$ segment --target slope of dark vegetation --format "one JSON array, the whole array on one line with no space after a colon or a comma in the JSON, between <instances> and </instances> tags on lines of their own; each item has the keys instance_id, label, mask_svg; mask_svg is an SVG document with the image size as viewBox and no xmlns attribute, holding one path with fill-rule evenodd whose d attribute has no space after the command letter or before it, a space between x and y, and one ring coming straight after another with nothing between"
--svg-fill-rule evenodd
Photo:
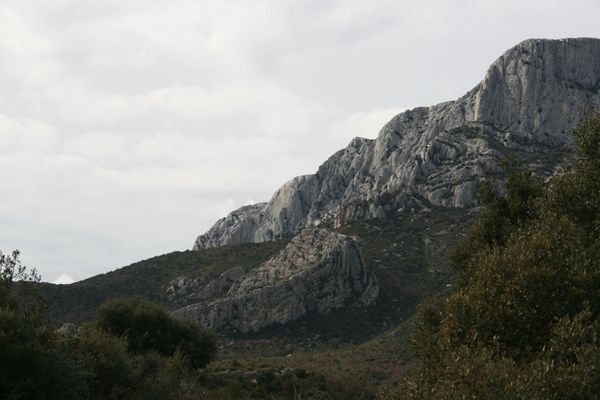
<instances>
[{"instance_id":1,"label":"slope of dark vegetation","mask_svg":"<svg viewBox=\"0 0 600 400\"><path fill-rule=\"evenodd\" d=\"M48 301L52 320L58 325L64 322L74 322L92 319L97 308L109 299L137 296L158 303L170 310L171 306L163 295L165 287L172 280L183 275L207 275L213 277L230 268L240 266L247 270L257 266L284 247L287 241L280 241L257 244L248 244L208 249L200 252L194 251L178 251L150 258L110 272L98 275L82 281L67 285L42 284L42 290Z\"/></svg>"}]
</instances>

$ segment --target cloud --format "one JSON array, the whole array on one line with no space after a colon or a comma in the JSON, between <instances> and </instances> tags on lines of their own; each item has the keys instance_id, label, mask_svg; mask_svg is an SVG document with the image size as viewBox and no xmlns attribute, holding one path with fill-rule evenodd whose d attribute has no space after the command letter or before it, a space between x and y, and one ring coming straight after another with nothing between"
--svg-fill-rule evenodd
<instances>
[{"instance_id":1,"label":"cloud","mask_svg":"<svg viewBox=\"0 0 600 400\"><path fill-rule=\"evenodd\" d=\"M0 246L6 251L19 247L25 262L38 268L45 280L52 281L65 273L77 280L165 252L189 248L195 237L232 209L255 201L267 201L279 185L296 175L311 173L329 156L356 136L375 137L383 124L402 109L454 99L481 80L488 65L507 48L528 37L600 36L595 17L600 11L600 3L586 0L533 2L468 0L406 2L354 0L301 1L239 0L225 2L181 0L164 1L6 0L0 10L0 177L5 195L0 197Z\"/></svg>"},{"instance_id":2,"label":"cloud","mask_svg":"<svg viewBox=\"0 0 600 400\"><path fill-rule=\"evenodd\" d=\"M52 153L57 149L58 138L54 128L39 121L27 117L13 118L0 113L0 132L2 132L2 137L0 141L0 154L13 154L19 152L23 152L39 154Z\"/></svg>"},{"instance_id":3,"label":"cloud","mask_svg":"<svg viewBox=\"0 0 600 400\"><path fill-rule=\"evenodd\" d=\"M343 143L347 144L350 140L356 137L363 137L375 139L381 128L396 115L406 110L406 107L396 107L392 108L375 110L368 112L360 112L349 115L342 120L331 124L328 129L329 135L339 143Z\"/></svg>"}]
</instances>

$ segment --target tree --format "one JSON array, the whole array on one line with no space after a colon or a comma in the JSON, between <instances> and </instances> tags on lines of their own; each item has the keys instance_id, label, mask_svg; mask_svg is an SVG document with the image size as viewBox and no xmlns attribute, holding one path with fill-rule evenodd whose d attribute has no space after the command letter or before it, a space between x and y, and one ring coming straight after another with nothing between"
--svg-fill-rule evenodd
<instances>
[{"instance_id":1,"label":"tree","mask_svg":"<svg viewBox=\"0 0 600 400\"><path fill-rule=\"evenodd\" d=\"M469 234L468 243L461 244L451 261L461 277L458 287L448 298L430 302L421 308L415 342L418 365L404 393L407 398L432 399L475 398L512 399L516 398L533 399L596 398L600 387L600 238L600 118L596 116L581 124L575 131L577 146L574 164L570 170L544 187L525 173L511 170L504 191L497 191L495 184L484 185L482 199L487 208Z\"/></svg>"},{"instance_id":2,"label":"tree","mask_svg":"<svg viewBox=\"0 0 600 400\"><path fill-rule=\"evenodd\" d=\"M536 218L536 203L544 192L544 186L541 178L520 167L516 158L512 157L504 161L503 166L507 178L503 186L495 176L490 176L481 183L478 195L478 199L484 210L470 230L468 235L468 239L459 244L450 255L450 264L455 270L462 271L478 253L486 251L493 247L504 246L509 238L512 232L525 224L530 220Z\"/></svg>"},{"instance_id":3,"label":"tree","mask_svg":"<svg viewBox=\"0 0 600 400\"><path fill-rule=\"evenodd\" d=\"M83 377L69 355L60 351L52 332L43 322L43 312L45 305L40 294L37 290L36 284L40 279L34 269L30 271L20 263L18 250L9 255L0 254L0 399L79 399L85 391Z\"/></svg>"},{"instance_id":4,"label":"tree","mask_svg":"<svg viewBox=\"0 0 600 400\"><path fill-rule=\"evenodd\" d=\"M21 399L99 399L128 400L132 399L157 400L174 396L196 398L200 396L196 384L198 377L191 368L204 367L215 357L216 345L214 336L200 330L190 323L174 320L158 305L139 299L115 300L100 307L98 321L82 325L75 335L63 336L54 332L45 315L46 307L37 285L40 279L35 270L29 270L20 263L18 250L9 255L0 254L0 399L14 400Z\"/></svg>"},{"instance_id":5,"label":"tree","mask_svg":"<svg viewBox=\"0 0 600 400\"><path fill-rule=\"evenodd\" d=\"M171 356L178 350L190 358L192 367L201 368L207 365L216 355L216 341L214 335L201 330L190 322L180 321L173 318L160 306L140 298L112 300L102 305L97 312L97 324L99 328L111 334L126 338L129 346L129 350L135 353L139 353L147 351L155 351L166 356Z\"/></svg>"},{"instance_id":6,"label":"tree","mask_svg":"<svg viewBox=\"0 0 600 400\"><path fill-rule=\"evenodd\" d=\"M20 253L18 250L14 250L11 255L5 255L0 250L0 308L18 313L24 317L41 324L41 318L46 310L47 305L37 285L40 281L40 277L35 269L28 270L21 262L19 258Z\"/></svg>"}]
</instances>

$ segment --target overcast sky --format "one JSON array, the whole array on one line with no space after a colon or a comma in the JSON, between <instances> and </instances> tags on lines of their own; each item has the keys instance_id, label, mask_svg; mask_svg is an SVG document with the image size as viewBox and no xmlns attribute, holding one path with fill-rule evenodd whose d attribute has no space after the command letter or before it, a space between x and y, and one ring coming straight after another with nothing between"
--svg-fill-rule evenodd
<instances>
[{"instance_id":1,"label":"overcast sky","mask_svg":"<svg viewBox=\"0 0 600 400\"><path fill-rule=\"evenodd\" d=\"M163 253L190 248L196 236L206 231L216 220L241 205L268 200L277 187L293 176L314 172L325 159L356 136L374 138L385 122L403 109L455 99L475 85L498 55L527 37L600 37L600 4L597 0L483 1L378 1L274 0L270 1L0 0L0 249L7 252L18 247L26 264L37 268L45 281L81 279Z\"/></svg>"}]
</instances>

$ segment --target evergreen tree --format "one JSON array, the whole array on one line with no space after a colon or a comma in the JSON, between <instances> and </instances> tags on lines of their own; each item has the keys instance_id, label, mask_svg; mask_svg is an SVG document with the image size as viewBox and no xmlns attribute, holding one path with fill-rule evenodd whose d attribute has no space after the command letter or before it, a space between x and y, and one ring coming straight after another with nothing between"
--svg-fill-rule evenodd
<instances>
[{"instance_id":1,"label":"evergreen tree","mask_svg":"<svg viewBox=\"0 0 600 400\"><path fill-rule=\"evenodd\" d=\"M486 207L478 223L474 225L466 242L453 254L452 263L459 273L461 283L449 298L432 301L421 308L414 342L418 363L414 375L404 386L404 397L419 399L534 399L597 398L600 391L600 318L600 117L596 116L582 123L575 131L577 146L575 161L570 171L554 179L545 189L540 181L517 169L512 169L504 190L498 191L496 183L484 184L482 200Z\"/></svg>"}]
</instances>

